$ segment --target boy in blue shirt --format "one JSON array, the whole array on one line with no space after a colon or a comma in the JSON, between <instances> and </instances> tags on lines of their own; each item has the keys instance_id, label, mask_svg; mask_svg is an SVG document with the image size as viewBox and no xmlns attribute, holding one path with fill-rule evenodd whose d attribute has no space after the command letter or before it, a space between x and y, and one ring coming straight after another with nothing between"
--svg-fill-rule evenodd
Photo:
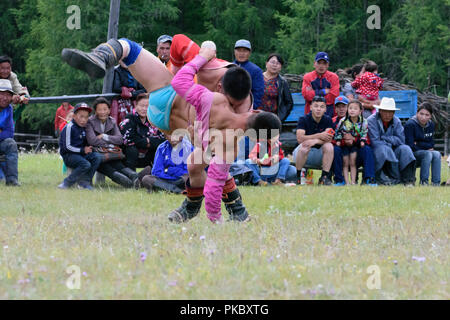
<instances>
[{"instance_id":1,"label":"boy in blue shirt","mask_svg":"<svg viewBox=\"0 0 450 320\"><path fill-rule=\"evenodd\" d=\"M60 153L66 166L73 169L71 174L57 187L61 189L68 189L78 182L79 187L85 189L92 190L92 179L97 169L101 162L101 156L97 153L92 151L92 146L87 145L86 133L85 128L87 124L89 116L92 110L86 103L80 103L75 106L73 120L65 126L61 133L59 143L60 149Z\"/></svg>"}]
</instances>

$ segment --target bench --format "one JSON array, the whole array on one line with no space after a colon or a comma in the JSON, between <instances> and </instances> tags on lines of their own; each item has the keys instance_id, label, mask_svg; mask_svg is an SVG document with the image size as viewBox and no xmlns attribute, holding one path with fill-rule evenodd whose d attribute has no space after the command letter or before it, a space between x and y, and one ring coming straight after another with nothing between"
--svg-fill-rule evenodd
<instances>
[{"instance_id":1,"label":"bench","mask_svg":"<svg viewBox=\"0 0 450 320\"><path fill-rule=\"evenodd\" d=\"M305 104L305 100L301 93L292 93L292 96L294 104L292 111L283 123L283 128L280 136L280 140L282 143L283 150L287 153L291 153L295 148L298 145L295 130L299 117L304 116ZM396 102L396 107L401 109L394 114L404 122L416 114L417 110L417 90L402 90L400 91L380 91L379 94L380 98L387 97L394 98Z\"/></svg>"}]
</instances>

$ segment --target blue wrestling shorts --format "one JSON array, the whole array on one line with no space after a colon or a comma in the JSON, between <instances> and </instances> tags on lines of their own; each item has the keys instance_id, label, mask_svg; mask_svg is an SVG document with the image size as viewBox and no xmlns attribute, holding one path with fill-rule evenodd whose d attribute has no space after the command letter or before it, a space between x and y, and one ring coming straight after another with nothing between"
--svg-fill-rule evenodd
<instances>
[{"instance_id":1,"label":"blue wrestling shorts","mask_svg":"<svg viewBox=\"0 0 450 320\"><path fill-rule=\"evenodd\" d=\"M149 106L147 112L147 116L150 122L155 126L162 130L170 131L169 121L170 123L170 115L173 101L175 97L176 93L171 84L167 86L152 92L149 96Z\"/></svg>"}]
</instances>

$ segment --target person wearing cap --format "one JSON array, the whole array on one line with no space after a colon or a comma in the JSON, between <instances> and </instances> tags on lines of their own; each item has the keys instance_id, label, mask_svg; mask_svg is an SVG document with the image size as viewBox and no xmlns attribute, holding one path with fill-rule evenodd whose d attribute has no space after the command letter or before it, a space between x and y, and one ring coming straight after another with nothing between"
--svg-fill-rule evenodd
<instances>
[{"instance_id":1,"label":"person wearing cap","mask_svg":"<svg viewBox=\"0 0 450 320\"><path fill-rule=\"evenodd\" d=\"M0 153L6 155L6 165L0 168L0 176L5 176L6 184L8 186L19 186L18 177L18 151L17 144L14 139L14 128L12 100L14 93L10 81L5 79L0 79Z\"/></svg>"},{"instance_id":2,"label":"person wearing cap","mask_svg":"<svg viewBox=\"0 0 450 320\"><path fill-rule=\"evenodd\" d=\"M378 183L386 185L398 184L402 183L406 186L412 186L415 182L415 165L416 159L410 147L405 142L404 128L399 118L395 116L395 111L400 109L396 108L395 99L384 97L381 101L380 105L375 105L377 112L368 118L369 136L373 150L375 162L375 176Z\"/></svg>"},{"instance_id":3,"label":"person wearing cap","mask_svg":"<svg viewBox=\"0 0 450 320\"><path fill-rule=\"evenodd\" d=\"M328 71L329 63L329 55L325 52L318 52L316 55L314 65L315 70L304 75L303 77L302 90L302 94L305 100L305 115L309 113L312 99L316 96L321 96L325 98L327 107L326 113L329 117L333 117L335 115L334 102L335 98L339 96L340 86L338 77L335 73Z\"/></svg>"},{"instance_id":4,"label":"person wearing cap","mask_svg":"<svg viewBox=\"0 0 450 320\"><path fill-rule=\"evenodd\" d=\"M305 164L314 167L322 167L322 174L319 180L319 185L332 185L330 172L333 160L334 151L332 141L334 134L331 132L333 127L332 119L325 114L326 109L325 98L322 96L315 96L312 100L311 111L306 115L300 117L298 121L296 134L299 145L293 152L293 157L296 163L297 173L299 180L301 175L301 171Z\"/></svg>"},{"instance_id":5,"label":"person wearing cap","mask_svg":"<svg viewBox=\"0 0 450 320\"><path fill-rule=\"evenodd\" d=\"M245 69L250 74L252 81L252 90L251 90L253 97L253 108L257 109L261 107L262 98L264 94L264 79L262 70L255 64L250 61L249 60L252 50L250 41L243 39L236 41L234 49L235 60L234 63L239 66Z\"/></svg>"},{"instance_id":6,"label":"person wearing cap","mask_svg":"<svg viewBox=\"0 0 450 320\"><path fill-rule=\"evenodd\" d=\"M59 137L60 132L61 132L60 128L64 126L66 124L66 120L68 113L72 111L74 107L67 101L63 101L61 105L57 110L55 116L55 123L54 127L56 137Z\"/></svg>"},{"instance_id":7,"label":"person wearing cap","mask_svg":"<svg viewBox=\"0 0 450 320\"><path fill-rule=\"evenodd\" d=\"M64 163L68 168L72 168L72 171L57 188L62 189L67 189L78 183L78 186L83 189L92 190L92 179L101 162L101 156L97 153L92 151L92 146L88 146L87 141L85 128L88 122L89 116L93 109L84 102L77 104L73 110L74 113L73 120L65 126L61 133L59 143L61 157L62 156Z\"/></svg>"},{"instance_id":8,"label":"person wearing cap","mask_svg":"<svg viewBox=\"0 0 450 320\"><path fill-rule=\"evenodd\" d=\"M17 76L12 70L12 59L7 56L0 56L0 79L8 79L11 83L12 89L14 93L13 95L12 102L14 104L22 103L23 104L28 104L29 99L30 95L26 87L23 87L19 81Z\"/></svg>"},{"instance_id":9,"label":"person wearing cap","mask_svg":"<svg viewBox=\"0 0 450 320\"><path fill-rule=\"evenodd\" d=\"M170 56L170 49L173 39L171 36L167 35L161 35L157 40L157 47L156 52L157 50L158 57L163 64L170 70L171 70Z\"/></svg>"}]
</instances>

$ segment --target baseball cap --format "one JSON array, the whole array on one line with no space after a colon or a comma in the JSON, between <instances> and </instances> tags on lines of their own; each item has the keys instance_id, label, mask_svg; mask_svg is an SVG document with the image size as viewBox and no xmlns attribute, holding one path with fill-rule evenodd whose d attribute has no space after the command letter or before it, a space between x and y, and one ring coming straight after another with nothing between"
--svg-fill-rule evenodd
<instances>
[{"instance_id":1,"label":"baseball cap","mask_svg":"<svg viewBox=\"0 0 450 320\"><path fill-rule=\"evenodd\" d=\"M315 60L316 62L320 60L324 60L328 62L329 62L329 57L327 53L325 52L318 52L316 55Z\"/></svg>"},{"instance_id":2,"label":"baseball cap","mask_svg":"<svg viewBox=\"0 0 450 320\"><path fill-rule=\"evenodd\" d=\"M243 39L239 39L241 40L236 41L234 49L238 48L246 48L250 50L251 50L251 45L250 41Z\"/></svg>"},{"instance_id":3,"label":"baseball cap","mask_svg":"<svg viewBox=\"0 0 450 320\"><path fill-rule=\"evenodd\" d=\"M344 96L340 95L342 96L338 96L335 100L335 105L339 103L344 104L348 104L349 102L348 98Z\"/></svg>"},{"instance_id":4,"label":"baseball cap","mask_svg":"<svg viewBox=\"0 0 450 320\"><path fill-rule=\"evenodd\" d=\"M85 110L89 112L90 113L92 112L92 108L87 104L85 102L81 102L81 103L76 104L73 110L74 113L78 113L76 112L80 110Z\"/></svg>"},{"instance_id":5,"label":"baseball cap","mask_svg":"<svg viewBox=\"0 0 450 320\"><path fill-rule=\"evenodd\" d=\"M173 40L173 38L171 36L167 35L161 35L157 40L157 45L159 45L161 43L170 42L168 41L172 42Z\"/></svg>"},{"instance_id":6,"label":"baseball cap","mask_svg":"<svg viewBox=\"0 0 450 320\"><path fill-rule=\"evenodd\" d=\"M7 91L14 95L14 91L12 90L12 86L10 80L4 79L0 79L0 91Z\"/></svg>"}]
</instances>

